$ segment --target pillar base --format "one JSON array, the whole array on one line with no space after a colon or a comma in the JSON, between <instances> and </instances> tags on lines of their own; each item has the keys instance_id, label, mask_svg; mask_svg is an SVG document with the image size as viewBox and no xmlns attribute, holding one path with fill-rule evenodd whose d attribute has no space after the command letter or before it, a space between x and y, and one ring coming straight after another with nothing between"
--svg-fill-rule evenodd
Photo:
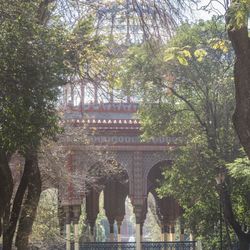
<instances>
[{"instance_id":1,"label":"pillar base","mask_svg":"<svg viewBox=\"0 0 250 250\"><path fill-rule=\"evenodd\" d=\"M120 244L121 240L121 234L118 234L117 237L117 242L119 242Z\"/></svg>"},{"instance_id":2,"label":"pillar base","mask_svg":"<svg viewBox=\"0 0 250 250\"><path fill-rule=\"evenodd\" d=\"M141 250L141 225L140 224L136 224L136 250Z\"/></svg>"},{"instance_id":3,"label":"pillar base","mask_svg":"<svg viewBox=\"0 0 250 250\"><path fill-rule=\"evenodd\" d=\"M75 223L74 226L74 250L79 250L79 227L78 223Z\"/></svg>"},{"instance_id":4,"label":"pillar base","mask_svg":"<svg viewBox=\"0 0 250 250\"><path fill-rule=\"evenodd\" d=\"M190 241L193 241L194 240L193 235L194 234L190 233L189 238Z\"/></svg>"},{"instance_id":5,"label":"pillar base","mask_svg":"<svg viewBox=\"0 0 250 250\"><path fill-rule=\"evenodd\" d=\"M185 240L184 235L185 234L180 234L180 241L184 241Z\"/></svg>"},{"instance_id":6,"label":"pillar base","mask_svg":"<svg viewBox=\"0 0 250 250\"><path fill-rule=\"evenodd\" d=\"M175 241L175 233L171 233L170 236L170 241Z\"/></svg>"},{"instance_id":7,"label":"pillar base","mask_svg":"<svg viewBox=\"0 0 250 250\"><path fill-rule=\"evenodd\" d=\"M109 241L112 242L116 241L115 240L114 233L110 233Z\"/></svg>"},{"instance_id":8,"label":"pillar base","mask_svg":"<svg viewBox=\"0 0 250 250\"><path fill-rule=\"evenodd\" d=\"M71 224L66 224L66 250L70 250L71 248Z\"/></svg>"}]
</instances>

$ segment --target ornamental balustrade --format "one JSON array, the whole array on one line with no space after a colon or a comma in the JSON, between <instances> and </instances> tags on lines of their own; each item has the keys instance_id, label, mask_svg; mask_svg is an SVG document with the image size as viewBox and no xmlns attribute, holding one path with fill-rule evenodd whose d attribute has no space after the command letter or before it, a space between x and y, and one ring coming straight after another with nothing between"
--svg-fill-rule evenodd
<instances>
[{"instance_id":1,"label":"ornamental balustrade","mask_svg":"<svg viewBox=\"0 0 250 250\"><path fill-rule=\"evenodd\" d=\"M196 248L196 242L194 241L185 241L181 242L142 242L141 244L142 250L195 250ZM81 244L80 245L79 249L82 250L129 250L135 250L136 248L136 243L134 242L119 242L121 243L115 242L91 242L87 243ZM73 250L74 248L72 245L71 249Z\"/></svg>"}]
</instances>

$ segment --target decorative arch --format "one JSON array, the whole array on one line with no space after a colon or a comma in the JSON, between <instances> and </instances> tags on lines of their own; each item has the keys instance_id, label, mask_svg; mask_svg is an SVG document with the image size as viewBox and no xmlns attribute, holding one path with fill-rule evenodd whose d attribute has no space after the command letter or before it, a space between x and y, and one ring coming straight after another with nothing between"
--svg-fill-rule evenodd
<instances>
[{"instance_id":1,"label":"decorative arch","mask_svg":"<svg viewBox=\"0 0 250 250\"><path fill-rule=\"evenodd\" d=\"M172 163L172 161L168 160L164 160L157 162L149 171L146 179L147 181L147 192L154 192L153 189L154 188L156 188L157 184L156 182L159 180L161 180L163 178L162 173L163 169L161 169L165 166L170 166Z\"/></svg>"},{"instance_id":2,"label":"decorative arch","mask_svg":"<svg viewBox=\"0 0 250 250\"><path fill-rule=\"evenodd\" d=\"M144 175L147 179L151 169L152 169L158 165L160 163L166 162L169 164L171 164L173 161L173 157L170 156L165 153L167 152L146 152L145 154L144 152L143 164L145 171L144 170Z\"/></svg>"}]
</instances>

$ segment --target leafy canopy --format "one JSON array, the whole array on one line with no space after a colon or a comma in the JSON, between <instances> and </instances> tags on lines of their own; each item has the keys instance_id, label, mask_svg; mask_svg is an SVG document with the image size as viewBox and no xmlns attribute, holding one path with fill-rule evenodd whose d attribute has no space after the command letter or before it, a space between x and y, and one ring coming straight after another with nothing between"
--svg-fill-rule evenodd
<instances>
[{"instance_id":1,"label":"leafy canopy","mask_svg":"<svg viewBox=\"0 0 250 250\"><path fill-rule=\"evenodd\" d=\"M219 228L219 199L215 179L218 169L233 161L239 154L239 145L235 135L231 120L234 107L234 97L233 74L232 66L234 55L224 32L224 23L214 19L210 21L193 24L184 24L178 29L175 36L165 45L154 41L133 47L129 51L119 74L119 79L129 91L139 93L138 96L142 101L140 112L145 139L156 136L174 136L182 138L183 144L176 152L176 159L173 165L165 170L164 179L158 191L161 196L173 196L178 200L184 209L184 216L186 224L198 236L202 237L206 248L216 247L218 243L217 237ZM239 198L242 202L233 204L243 204L246 199L246 190L235 182L229 181L229 189L232 193L234 201ZM234 207L238 219L243 223L242 213L248 213L249 207L241 205Z\"/></svg>"}]
</instances>

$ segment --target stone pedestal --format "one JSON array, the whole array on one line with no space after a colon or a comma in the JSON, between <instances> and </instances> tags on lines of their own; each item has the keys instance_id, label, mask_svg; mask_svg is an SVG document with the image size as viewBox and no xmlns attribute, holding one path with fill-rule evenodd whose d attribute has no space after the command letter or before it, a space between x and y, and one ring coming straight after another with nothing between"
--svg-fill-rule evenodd
<instances>
[{"instance_id":1,"label":"stone pedestal","mask_svg":"<svg viewBox=\"0 0 250 250\"><path fill-rule=\"evenodd\" d=\"M141 224L139 223L137 224L136 225L136 250L141 250Z\"/></svg>"},{"instance_id":2,"label":"stone pedestal","mask_svg":"<svg viewBox=\"0 0 250 250\"><path fill-rule=\"evenodd\" d=\"M175 225L172 224L170 227L171 228L170 231L170 241L175 241Z\"/></svg>"},{"instance_id":3,"label":"stone pedestal","mask_svg":"<svg viewBox=\"0 0 250 250\"><path fill-rule=\"evenodd\" d=\"M74 232L74 250L79 250L79 219L81 211L81 209L80 205L78 206L74 206L73 209L73 216Z\"/></svg>"},{"instance_id":4,"label":"stone pedestal","mask_svg":"<svg viewBox=\"0 0 250 250\"><path fill-rule=\"evenodd\" d=\"M109 240L110 242L114 242L115 241L114 230L114 219L109 218L110 229Z\"/></svg>"},{"instance_id":5,"label":"stone pedestal","mask_svg":"<svg viewBox=\"0 0 250 250\"><path fill-rule=\"evenodd\" d=\"M117 242L119 242L120 244L121 240L121 226L122 222L121 221L117 221L117 227L118 231L117 238Z\"/></svg>"},{"instance_id":6,"label":"stone pedestal","mask_svg":"<svg viewBox=\"0 0 250 250\"><path fill-rule=\"evenodd\" d=\"M74 250L79 250L79 226L78 222L76 223L74 223Z\"/></svg>"},{"instance_id":7,"label":"stone pedestal","mask_svg":"<svg viewBox=\"0 0 250 250\"><path fill-rule=\"evenodd\" d=\"M70 250L71 248L71 234L70 227L71 229L71 224L67 223L66 224L66 250Z\"/></svg>"}]
</instances>

